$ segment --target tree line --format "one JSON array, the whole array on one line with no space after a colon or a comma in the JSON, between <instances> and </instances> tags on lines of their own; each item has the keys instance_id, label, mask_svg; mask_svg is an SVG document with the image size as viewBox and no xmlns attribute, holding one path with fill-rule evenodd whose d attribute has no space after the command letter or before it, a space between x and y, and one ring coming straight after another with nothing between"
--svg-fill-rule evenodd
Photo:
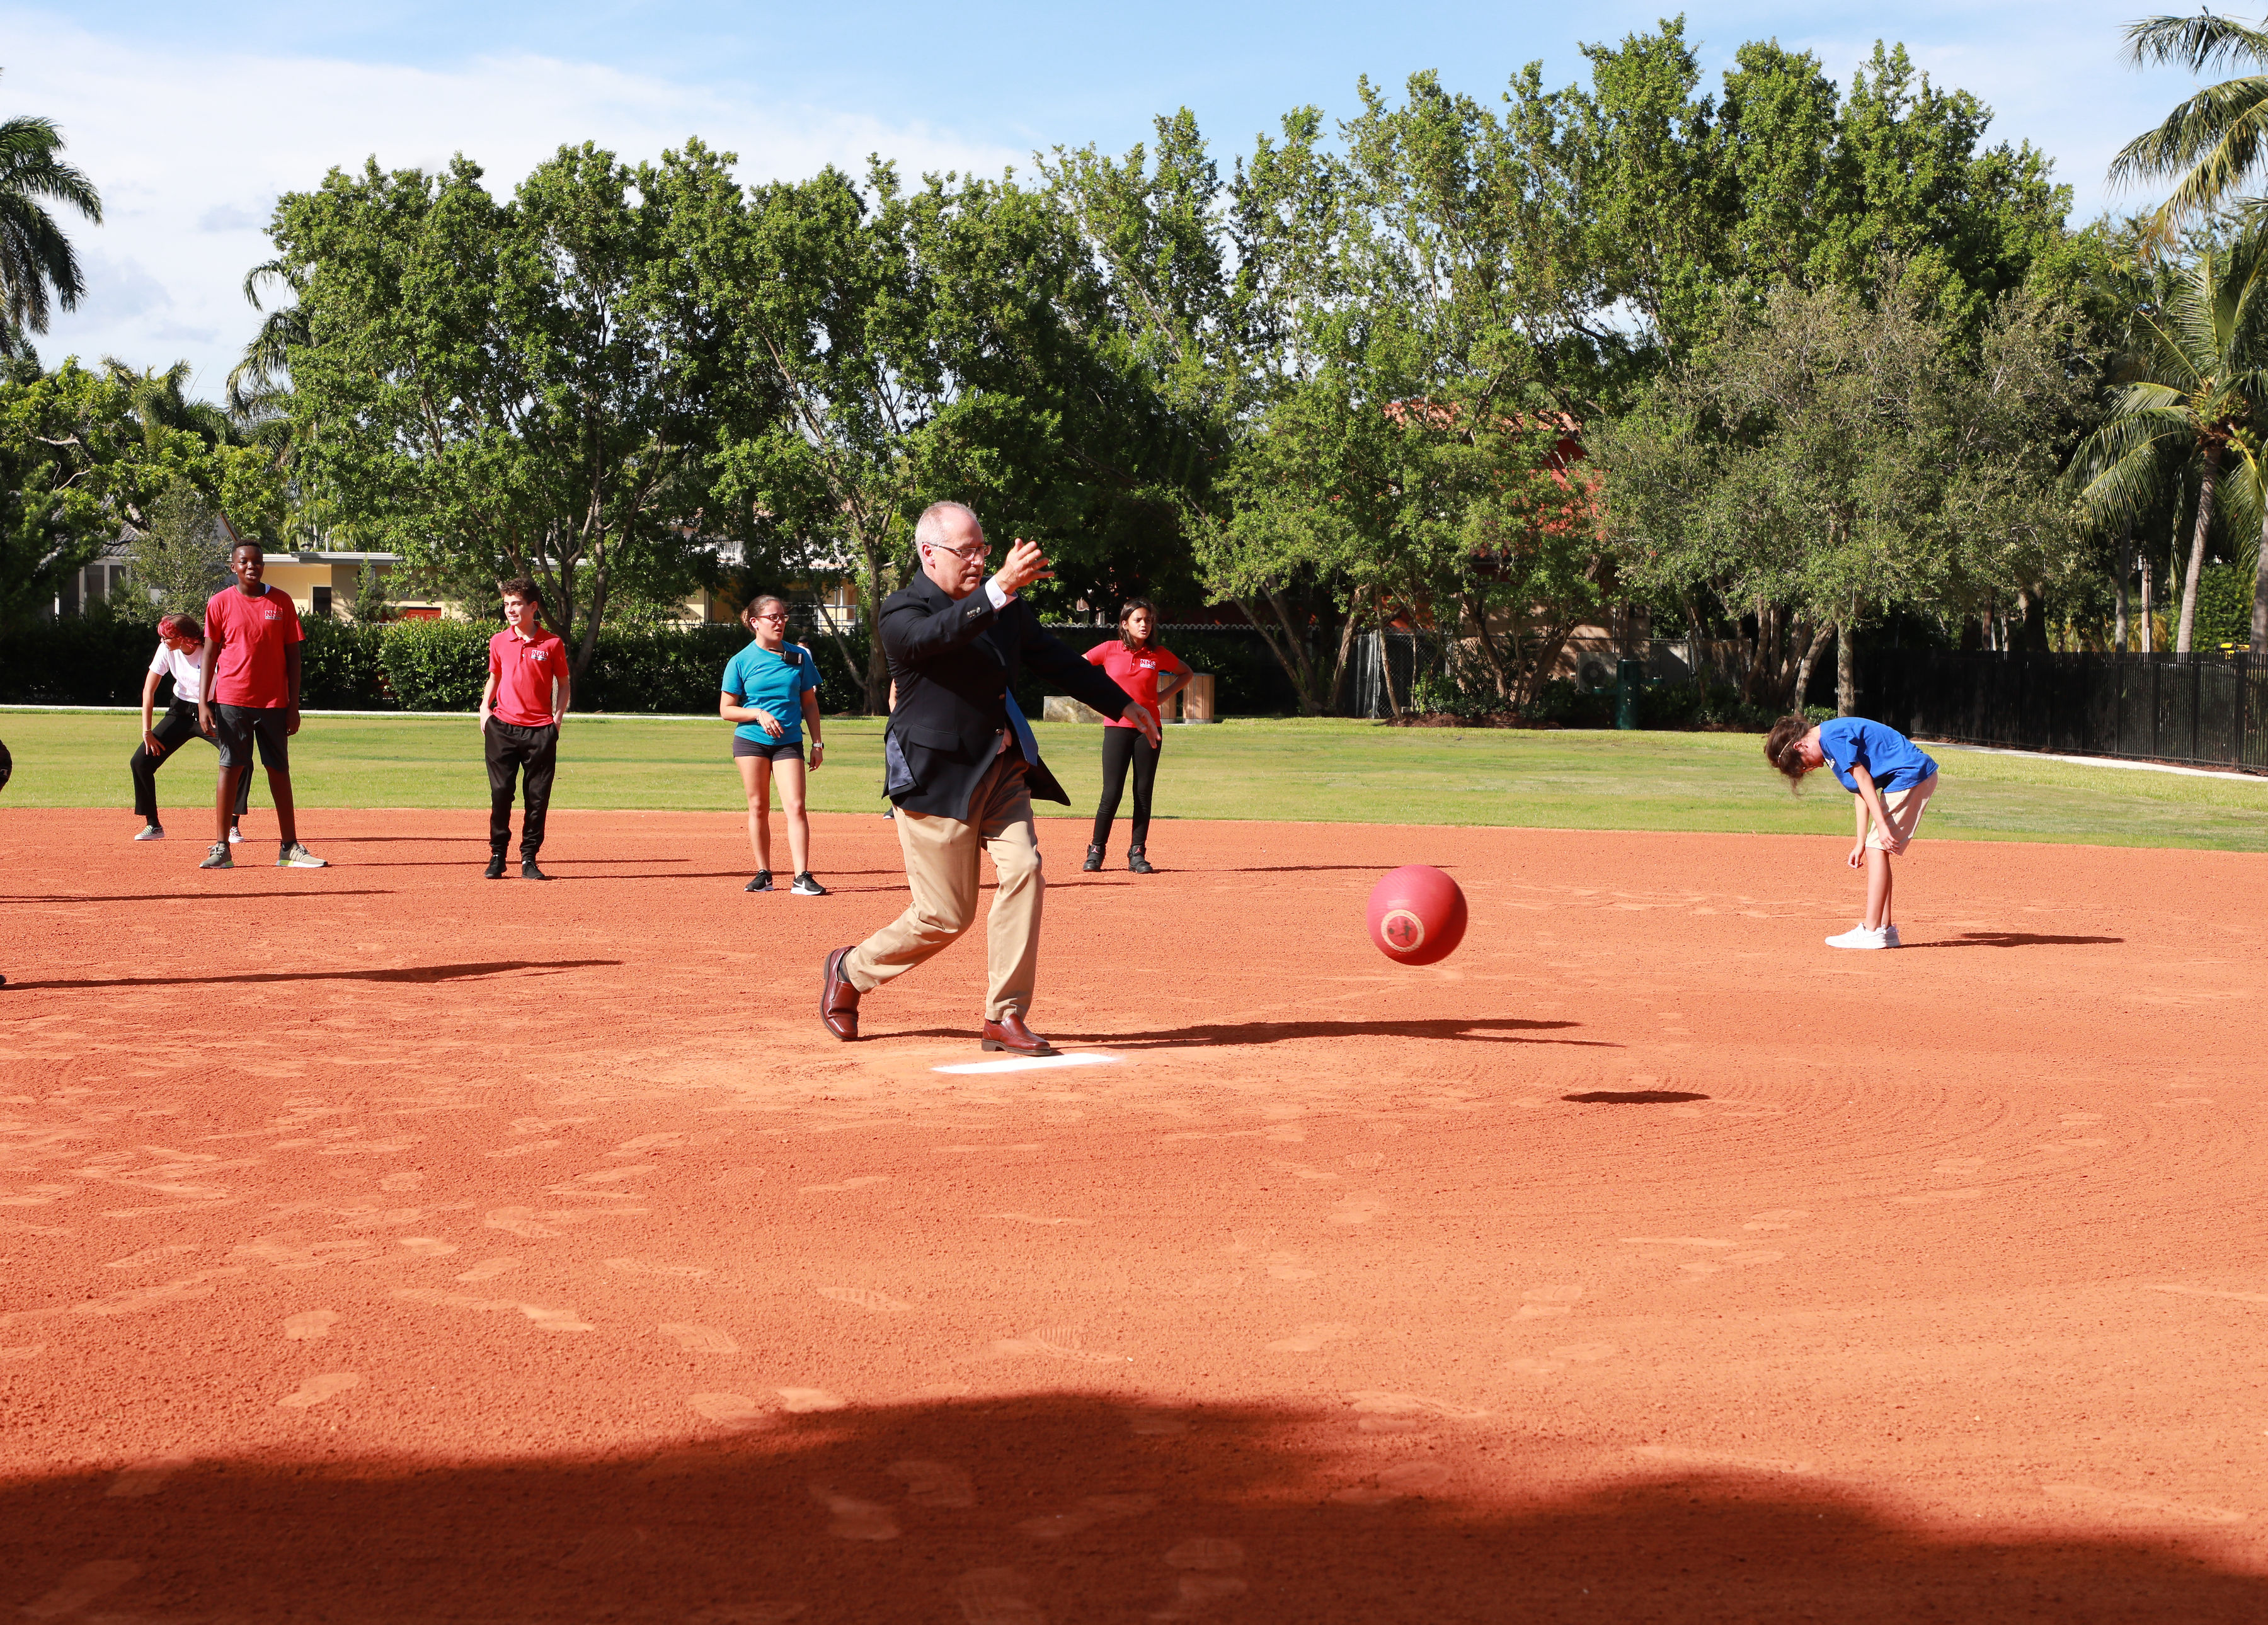
<instances>
[{"instance_id":1,"label":"tree line","mask_svg":"<svg viewBox=\"0 0 2268 1625\"><path fill-rule=\"evenodd\" d=\"M1809 54L1750 41L1708 86L1682 20L1586 50L1587 81L1550 90L1533 64L1486 100L1418 74L1395 92L1362 81L1348 117L1299 107L1241 151L1219 150L1185 109L1128 152L1057 147L1024 174L903 176L890 163L748 187L702 141L635 164L590 144L561 149L505 195L466 157L440 170L338 170L275 205L271 258L246 279L263 321L218 410L167 397L164 375L38 365L17 312L0 398L1 614L122 529L165 542L215 510L244 533L396 552L436 591L482 604L499 577L532 575L582 669L604 628L650 619L690 590L850 580L867 617L910 570L910 522L927 501L953 496L1056 559L1043 611L1148 598L1232 607L1262 633L1310 711L1335 704L1362 629L1416 623L1454 634L1447 681L1480 708L1528 705L1577 626L1604 621L1742 643L1753 702L1788 704L1831 645L1847 703L1853 643L1875 632L1999 648L2151 637L2167 581L2186 652L2206 558L2257 566L2268 262L2228 192L2177 194L2170 215L2074 228L2045 154L1987 136L1990 111L1883 45L1841 85ZM2255 47L2192 31L2132 43L2169 62ZM2177 174L2198 162L2197 131L2130 157L2135 173ZM842 636L873 710L887 693L876 640Z\"/></svg>"}]
</instances>

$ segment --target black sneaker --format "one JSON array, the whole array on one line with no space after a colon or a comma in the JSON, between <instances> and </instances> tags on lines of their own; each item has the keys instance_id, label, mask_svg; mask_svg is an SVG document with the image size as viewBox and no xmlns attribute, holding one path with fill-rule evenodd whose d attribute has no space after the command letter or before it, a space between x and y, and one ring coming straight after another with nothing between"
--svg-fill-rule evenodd
<instances>
[{"instance_id":1,"label":"black sneaker","mask_svg":"<svg viewBox=\"0 0 2268 1625\"><path fill-rule=\"evenodd\" d=\"M807 871L796 875L791 888L791 894L800 896L822 896L829 894L828 889L820 885Z\"/></svg>"},{"instance_id":2,"label":"black sneaker","mask_svg":"<svg viewBox=\"0 0 2268 1625\"><path fill-rule=\"evenodd\" d=\"M771 871L761 869L743 889L747 893L768 893L774 890Z\"/></svg>"},{"instance_id":3,"label":"black sneaker","mask_svg":"<svg viewBox=\"0 0 2268 1625\"><path fill-rule=\"evenodd\" d=\"M1105 848L1099 844L1090 844L1087 848L1082 867L1084 871L1091 872L1101 870L1105 856Z\"/></svg>"},{"instance_id":4,"label":"black sneaker","mask_svg":"<svg viewBox=\"0 0 2268 1625\"><path fill-rule=\"evenodd\" d=\"M1152 865L1147 862L1144 848L1137 846L1129 850L1129 868L1130 871L1138 874L1150 874L1155 872Z\"/></svg>"},{"instance_id":5,"label":"black sneaker","mask_svg":"<svg viewBox=\"0 0 2268 1625\"><path fill-rule=\"evenodd\" d=\"M541 871L534 857L523 859L520 870L520 878L524 879L547 881L552 878Z\"/></svg>"},{"instance_id":6,"label":"black sneaker","mask_svg":"<svg viewBox=\"0 0 2268 1625\"><path fill-rule=\"evenodd\" d=\"M492 880L503 878L505 872L506 858L503 852L493 853L484 871L484 879Z\"/></svg>"}]
</instances>

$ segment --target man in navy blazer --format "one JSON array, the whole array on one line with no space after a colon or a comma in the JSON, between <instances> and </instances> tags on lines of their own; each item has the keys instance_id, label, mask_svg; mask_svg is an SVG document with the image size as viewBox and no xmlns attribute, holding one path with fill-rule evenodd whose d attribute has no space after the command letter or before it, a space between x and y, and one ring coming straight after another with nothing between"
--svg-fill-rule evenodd
<instances>
[{"instance_id":1,"label":"man in navy blazer","mask_svg":"<svg viewBox=\"0 0 2268 1625\"><path fill-rule=\"evenodd\" d=\"M884 602L880 629L898 697L886 732L887 781L912 895L905 912L860 944L829 952L822 966L821 1018L838 1040L857 1039L859 996L920 964L956 940L975 920L982 854L992 855L998 883L988 925L988 985L981 1047L1028 1056L1057 1053L1027 1026L1035 984L1044 883L1030 805L1034 794L1068 805L1069 798L1042 761L1008 695L1009 686L1027 664L1104 715L1123 717L1157 743L1158 720L1097 668L1047 633L1018 594L1046 572L1047 562L1035 544L1016 541L999 570L986 577L989 548L974 511L957 503L937 503L923 513L914 533L923 575Z\"/></svg>"}]
</instances>

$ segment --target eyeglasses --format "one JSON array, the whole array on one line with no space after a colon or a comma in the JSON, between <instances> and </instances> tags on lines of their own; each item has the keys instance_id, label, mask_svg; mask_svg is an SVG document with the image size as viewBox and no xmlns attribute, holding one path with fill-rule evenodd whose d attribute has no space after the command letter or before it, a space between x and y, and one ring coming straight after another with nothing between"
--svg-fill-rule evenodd
<instances>
[{"instance_id":1,"label":"eyeglasses","mask_svg":"<svg viewBox=\"0 0 2268 1625\"><path fill-rule=\"evenodd\" d=\"M981 562L989 555L989 545L981 543L970 548L952 548L940 543L932 542L923 544L934 551L951 554L967 562Z\"/></svg>"},{"instance_id":2,"label":"eyeglasses","mask_svg":"<svg viewBox=\"0 0 2268 1625\"><path fill-rule=\"evenodd\" d=\"M755 621L784 622L787 617L782 611L758 614L753 617Z\"/></svg>"}]
</instances>

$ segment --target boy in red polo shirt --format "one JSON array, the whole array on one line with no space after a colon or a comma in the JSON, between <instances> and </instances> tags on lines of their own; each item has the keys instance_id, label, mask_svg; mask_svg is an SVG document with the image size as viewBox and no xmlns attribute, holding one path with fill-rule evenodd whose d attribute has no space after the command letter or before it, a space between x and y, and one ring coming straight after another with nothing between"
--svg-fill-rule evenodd
<instances>
[{"instance_id":1,"label":"boy in red polo shirt","mask_svg":"<svg viewBox=\"0 0 2268 1625\"><path fill-rule=\"evenodd\" d=\"M313 868L327 866L298 842L288 759L288 739L299 730L303 629L291 598L264 585L264 550L257 541L239 540L230 553L230 566L238 584L213 595L207 604L201 669L200 730L220 747L215 842L200 868L233 868L228 834L239 784L252 769L254 747L268 772L281 839L277 867Z\"/></svg>"},{"instance_id":2,"label":"boy in red polo shirt","mask_svg":"<svg viewBox=\"0 0 2268 1625\"><path fill-rule=\"evenodd\" d=\"M522 879L549 879L537 864L556 769L559 725L569 706L571 680L563 642L540 625L541 595L533 580L522 577L500 584L507 627L490 640L487 675L479 711L492 798L490 838L491 855L484 878L499 879L504 872L516 777L524 776L525 811L520 847Z\"/></svg>"}]
</instances>

